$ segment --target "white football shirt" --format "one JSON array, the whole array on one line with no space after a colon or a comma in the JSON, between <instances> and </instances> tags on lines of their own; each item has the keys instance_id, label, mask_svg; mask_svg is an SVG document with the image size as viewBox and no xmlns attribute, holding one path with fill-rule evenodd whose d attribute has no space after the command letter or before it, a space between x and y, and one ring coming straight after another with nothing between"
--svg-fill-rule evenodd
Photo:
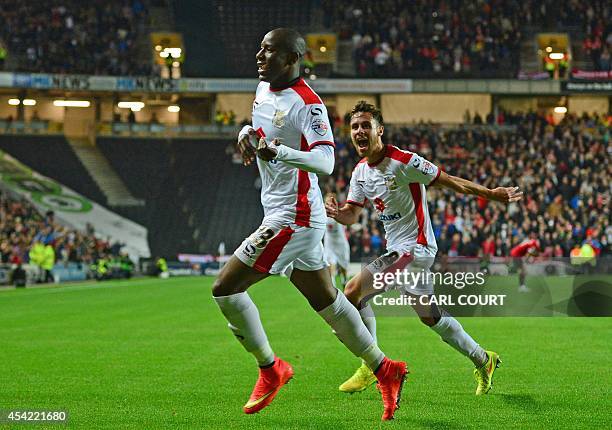
<instances>
[{"instance_id":1,"label":"white football shirt","mask_svg":"<svg viewBox=\"0 0 612 430\"><path fill-rule=\"evenodd\" d=\"M252 114L253 128L269 142L276 138L284 145L297 150L308 151L318 145L329 145L335 148L331 125L328 119L326 108L317 94L301 78L288 88L272 89L268 82L260 82L257 88ZM317 175L297 168L278 160L267 162L257 158L262 183L261 200L264 211L264 220L271 219L288 224L294 223L299 226L324 229L326 224L326 215Z\"/></svg>"},{"instance_id":2,"label":"white football shirt","mask_svg":"<svg viewBox=\"0 0 612 430\"><path fill-rule=\"evenodd\" d=\"M347 203L363 206L366 199L370 200L384 226L387 242L387 249L391 250L400 246L421 244L436 253L437 247L427 206L425 185L430 185L439 177L440 169L432 163L415 153L404 151L390 145L386 145L384 158L374 165L369 164L365 158L358 163L352 174L348 196Z\"/></svg>"}]
</instances>

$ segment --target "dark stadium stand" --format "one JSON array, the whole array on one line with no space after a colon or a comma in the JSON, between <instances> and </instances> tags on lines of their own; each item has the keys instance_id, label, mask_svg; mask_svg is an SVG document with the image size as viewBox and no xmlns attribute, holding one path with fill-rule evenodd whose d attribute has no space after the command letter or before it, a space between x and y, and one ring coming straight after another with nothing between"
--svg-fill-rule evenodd
<instances>
[{"instance_id":1,"label":"dark stadium stand","mask_svg":"<svg viewBox=\"0 0 612 430\"><path fill-rule=\"evenodd\" d=\"M254 56L258 49L261 39L267 31L280 26L304 29L311 21L312 1L301 1L297 7L295 3L282 0L272 0L253 2L248 2L237 0L216 0L212 2L200 2L189 0L173 4L178 27L190 35L198 35L194 38L187 38L186 49L191 57L199 66L187 64L185 68L186 73L193 76L240 77L256 77L256 70ZM204 17L209 23L203 23L200 17ZM204 39L209 32L213 38ZM216 51L222 55L215 55Z\"/></svg>"},{"instance_id":2,"label":"dark stadium stand","mask_svg":"<svg viewBox=\"0 0 612 430\"><path fill-rule=\"evenodd\" d=\"M226 153L227 141L206 141L199 139L176 139L164 141L153 139L99 138L97 144L133 194L146 200L145 208L120 208L119 212L144 224L149 229L149 241L153 255L175 255L180 252L215 253L220 242L224 241L228 250L235 247L257 227L262 215L259 200L259 192L253 186L255 175L254 171L232 163Z\"/></svg>"},{"instance_id":3,"label":"dark stadium stand","mask_svg":"<svg viewBox=\"0 0 612 430\"><path fill-rule=\"evenodd\" d=\"M56 180L62 184L87 197L101 204L106 204L106 199L70 146L64 136L43 136L1 135L0 140L0 148L37 172Z\"/></svg>"}]
</instances>

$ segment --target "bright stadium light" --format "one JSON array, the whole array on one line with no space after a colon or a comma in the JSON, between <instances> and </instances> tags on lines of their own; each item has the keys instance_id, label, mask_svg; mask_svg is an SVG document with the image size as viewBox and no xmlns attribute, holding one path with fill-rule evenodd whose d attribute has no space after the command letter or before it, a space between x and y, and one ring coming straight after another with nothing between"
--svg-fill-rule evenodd
<instances>
[{"instance_id":1,"label":"bright stadium light","mask_svg":"<svg viewBox=\"0 0 612 430\"><path fill-rule=\"evenodd\" d=\"M564 55L563 53L550 53L548 57L554 60L559 60L563 59Z\"/></svg>"},{"instance_id":2,"label":"bright stadium light","mask_svg":"<svg viewBox=\"0 0 612 430\"><path fill-rule=\"evenodd\" d=\"M180 111L180 106L176 105L169 105L167 109L169 112L176 113Z\"/></svg>"},{"instance_id":3,"label":"bright stadium light","mask_svg":"<svg viewBox=\"0 0 612 430\"><path fill-rule=\"evenodd\" d=\"M320 48L320 52L325 53L327 50L326 46L321 46Z\"/></svg>"},{"instance_id":4,"label":"bright stadium light","mask_svg":"<svg viewBox=\"0 0 612 430\"><path fill-rule=\"evenodd\" d=\"M160 51L162 50L162 46L160 45L156 45L155 48L156 51Z\"/></svg>"},{"instance_id":5,"label":"bright stadium light","mask_svg":"<svg viewBox=\"0 0 612 430\"><path fill-rule=\"evenodd\" d=\"M20 104L20 100L15 98L12 98L8 100L8 104L14 106L16 106Z\"/></svg>"},{"instance_id":6,"label":"bright stadium light","mask_svg":"<svg viewBox=\"0 0 612 430\"><path fill-rule=\"evenodd\" d=\"M23 101L23 105L28 106L35 106L37 102L33 99L24 99Z\"/></svg>"},{"instance_id":7,"label":"bright stadium light","mask_svg":"<svg viewBox=\"0 0 612 430\"><path fill-rule=\"evenodd\" d=\"M563 106L558 106L554 108L554 112L559 114L563 114L567 113L567 107Z\"/></svg>"},{"instance_id":8,"label":"bright stadium light","mask_svg":"<svg viewBox=\"0 0 612 430\"><path fill-rule=\"evenodd\" d=\"M59 107L89 107L91 103L89 101L79 100L54 100L53 105Z\"/></svg>"},{"instance_id":9,"label":"bright stadium light","mask_svg":"<svg viewBox=\"0 0 612 430\"><path fill-rule=\"evenodd\" d=\"M547 48L546 46L546 52L550 53L551 51L552 53L552 47L548 46Z\"/></svg>"},{"instance_id":10,"label":"bright stadium light","mask_svg":"<svg viewBox=\"0 0 612 430\"><path fill-rule=\"evenodd\" d=\"M138 111L142 109L145 105L143 102L127 102L123 101L125 102L119 102L118 105L119 108L123 108L128 109L128 108L134 111Z\"/></svg>"},{"instance_id":11,"label":"bright stadium light","mask_svg":"<svg viewBox=\"0 0 612 430\"><path fill-rule=\"evenodd\" d=\"M164 52L167 52L169 56L170 56L173 58L180 58L182 51L182 49L180 48L166 48L165 47Z\"/></svg>"}]
</instances>

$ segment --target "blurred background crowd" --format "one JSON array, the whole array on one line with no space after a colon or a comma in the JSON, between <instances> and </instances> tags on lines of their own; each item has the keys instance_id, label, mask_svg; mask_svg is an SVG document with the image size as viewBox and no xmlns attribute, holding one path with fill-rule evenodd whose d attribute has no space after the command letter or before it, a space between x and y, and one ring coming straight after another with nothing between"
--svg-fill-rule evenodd
<instances>
[{"instance_id":1,"label":"blurred background crowd","mask_svg":"<svg viewBox=\"0 0 612 430\"><path fill-rule=\"evenodd\" d=\"M149 62L135 56L137 42L144 34L144 25L147 11L142 0L94 0L86 2L75 0L41 0L33 1L3 0L0 4L0 41L4 41L5 46L1 48L16 56L15 67L18 71L33 72L111 75L148 75L153 71Z\"/></svg>"},{"instance_id":2,"label":"blurred background crowd","mask_svg":"<svg viewBox=\"0 0 612 430\"><path fill-rule=\"evenodd\" d=\"M410 2L387 0L376 2L345 0L325 0L324 5L326 25L338 34L341 39L352 40L353 58L358 76L399 76L412 71L469 73L473 75L494 76L502 72L516 76L520 68L522 29L526 27L549 28L562 28L573 27L585 34L583 48L596 70L610 70L610 51L612 44L610 10L609 2L601 1L582 2L577 0L560 2L549 0L527 1L505 0L484 1L468 0L422 0Z\"/></svg>"}]
</instances>

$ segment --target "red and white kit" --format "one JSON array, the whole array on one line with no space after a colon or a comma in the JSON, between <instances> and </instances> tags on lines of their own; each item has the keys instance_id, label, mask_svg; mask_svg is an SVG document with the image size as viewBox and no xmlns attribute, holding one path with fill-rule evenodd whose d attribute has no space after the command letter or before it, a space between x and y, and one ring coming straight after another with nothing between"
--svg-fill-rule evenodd
<instances>
[{"instance_id":1,"label":"red and white kit","mask_svg":"<svg viewBox=\"0 0 612 430\"><path fill-rule=\"evenodd\" d=\"M437 251L437 246L427 205L425 185L431 185L440 175L440 169L432 163L415 153L401 150L388 144L385 148L385 156L377 164L369 164L366 159L361 160L352 173L347 203L362 206L367 198L371 202L384 226L387 242L387 253L366 267L371 273L406 268L428 272ZM425 282L413 287L410 292L416 294L430 294L434 291L431 283Z\"/></svg>"},{"instance_id":2,"label":"red and white kit","mask_svg":"<svg viewBox=\"0 0 612 430\"><path fill-rule=\"evenodd\" d=\"M511 249L510 254L513 258L521 258L527 256L535 251L539 251L540 249L539 241L535 239L526 240Z\"/></svg>"},{"instance_id":3,"label":"red and white kit","mask_svg":"<svg viewBox=\"0 0 612 430\"><path fill-rule=\"evenodd\" d=\"M325 259L330 264L336 264L348 271L350 259L350 246L346 236L345 227L332 218L327 218L327 227L324 238Z\"/></svg>"},{"instance_id":4,"label":"red and white kit","mask_svg":"<svg viewBox=\"0 0 612 430\"><path fill-rule=\"evenodd\" d=\"M267 162L257 158L257 163L262 181L261 200L264 211L264 218L259 229L246 239L234 253L241 261L259 271L275 274L283 273L293 262L293 267L302 270L318 270L326 266L323 256L322 240L327 218L316 174L296 167L296 163L290 164L287 160L295 161L295 157L286 157L284 149L312 152L317 151L317 155L333 162L334 140L326 109L320 97L300 78L292 86L273 90L268 82L260 82L257 89L252 112L253 127L260 137L264 137L269 144L274 139L280 140L279 154L274 160ZM250 139L255 146L256 139ZM244 128L240 136L245 134Z\"/></svg>"}]
</instances>

